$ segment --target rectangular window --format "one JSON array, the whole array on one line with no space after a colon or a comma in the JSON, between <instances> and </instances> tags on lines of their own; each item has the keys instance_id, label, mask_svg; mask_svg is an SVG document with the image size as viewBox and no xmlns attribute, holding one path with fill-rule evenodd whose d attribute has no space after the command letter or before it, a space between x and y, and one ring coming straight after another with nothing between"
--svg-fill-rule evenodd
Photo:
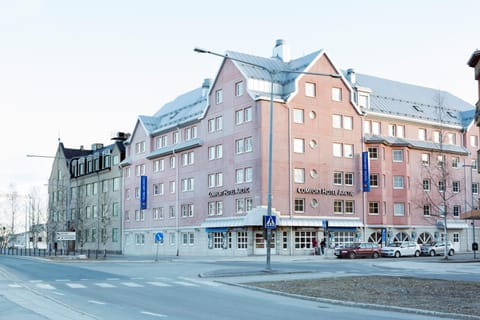
<instances>
[{"instance_id":1,"label":"rectangular window","mask_svg":"<svg viewBox=\"0 0 480 320\"><path fill-rule=\"evenodd\" d=\"M307 82L305 85L305 95L308 97L315 97L316 95L316 85L315 83Z\"/></svg>"},{"instance_id":2,"label":"rectangular window","mask_svg":"<svg viewBox=\"0 0 480 320\"><path fill-rule=\"evenodd\" d=\"M353 186L354 183L353 178L354 177L353 173L349 172L345 172L347 173L344 173L344 181L345 185L349 186Z\"/></svg>"},{"instance_id":3,"label":"rectangular window","mask_svg":"<svg viewBox=\"0 0 480 320\"><path fill-rule=\"evenodd\" d=\"M347 200L345 201L344 212L347 214L353 214L355 211L355 204L353 200Z\"/></svg>"},{"instance_id":4,"label":"rectangular window","mask_svg":"<svg viewBox=\"0 0 480 320\"><path fill-rule=\"evenodd\" d=\"M145 141L141 141L141 142L136 143L136 151L137 155L139 153L144 153L145 151L145 145L146 147Z\"/></svg>"},{"instance_id":5,"label":"rectangular window","mask_svg":"<svg viewBox=\"0 0 480 320\"><path fill-rule=\"evenodd\" d=\"M372 134L376 135L380 135L381 133L381 127L380 122L372 121Z\"/></svg>"},{"instance_id":6,"label":"rectangular window","mask_svg":"<svg viewBox=\"0 0 480 320\"><path fill-rule=\"evenodd\" d=\"M353 117L347 116L343 116L343 128L346 130L353 130Z\"/></svg>"},{"instance_id":7,"label":"rectangular window","mask_svg":"<svg viewBox=\"0 0 480 320\"><path fill-rule=\"evenodd\" d=\"M304 153L305 151L304 143L304 139L296 138L294 138L294 152L297 153Z\"/></svg>"},{"instance_id":8,"label":"rectangular window","mask_svg":"<svg viewBox=\"0 0 480 320\"><path fill-rule=\"evenodd\" d=\"M294 208L295 212L300 213L304 213L305 209L305 199L303 198L296 198L294 204Z\"/></svg>"},{"instance_id":9,"label":"rectangular window","mask_svg":"<svg viewBox=\"0 0 480 320\"><path fill-rule=\"evenodd\" d=\"M181 180L182 192L193 191L194 191L194 178L185 178Z\"/></svg>"},{"instance_id":10,"label":"rectangular window","mask_svg":"<svg viewBox=\"0 0 480 320\"><path fill-rule=\"evenodd\" d=\"M194 151L189 151L191 152L186 152L182 154L182 165L184 166L193 165L194 163Z\"/></svg>"},{"instance_id":11,"label":"rectangular window","mask_svg":"<svg viewBox=\"0 0 480 320\"><path fill-rule=\"evenodd\" d=\"M144 245L145 243L145 234L141 233L137 233L136 235L135 233L135 241L136 245Z\"/></svg>"},{"instance_id":12,"label":"rectangular window","mask_svg":"<svg viewBox=\"0 0 480 320\"><path fill-rule=\"evenodd\" d=\"M421 160L423 165L426 166L428 166L430 163L430 155L428 154L423 153L421 156Z\"/></svg>"},{"instance_id":13,"label":"rectangular window","mask_svg":"<svg viewBox=\"0 0 480 320\"><path fill-rule=\"evenodd\" d=\"M378 159L378 148L376 147L369 147L368 150L369 155L369 159L374 159L374 160Z\"/></svg>"},{"instance_id":14,"label":"rectangular window","mask_svg":"<svg viewBox=\"0 0 480 320\"><path fill-rule=\"evenodd\" d=\"M194 215L194 205L192 204L185 204L181 205L181 216L184 217L193 217Z\"/></svg>"},{"instance_id":15,"label":"rectangular window","mask_svg":"<svg viewBox=\"0 0 480 320\"><path fill-rule=\"evenodd\" d=\"M342 90L341 88L333 87L331 91L331 93L332 97L331 97L333 101L337 101L338 102L342 101Z\"/></svg>"},{"instance_id":16,"label":"rectangular window","mask_svg":"<svg viewBox=\"0 0 480 320\"><path fill-rule=\"evenodd\" d=\"M215 91L215 102L217 105L223 103L223 90L221 89Z\"/></svg>"},{"instance_id":17,"label":"rectangular window","mask_svg":"<svg viewBox=\"0 0 480 320\"><path fill-rule=\"evenodd\" d=\"M444 192L445 190L445 181L439 181L438 184L438 191L440 192Z\"/></svg>"},{"instance_id":18,"label":"rectangular window","mask_svg":"<svg viewBox=\"0 0 480 320\"><path fill-rule=\"evenodd\" d=\"M403 150L394 150L392 151L393 153L393 162L403 162Z\"/></svg>"},{"instance_id":19,"label":"rectangular window","mask_svg":"<svg viewBox=\"0 0 480 320\"><path fill-rule=\"evenodd\" d=\"M405 214L405 208L404 203L394 203L394 216L404 216Z\"/></svg>"},{"instance_id":20,"label":"rectangular window","mask_svg":"<svg viewBox=\"0 0 480 320\"><path fill-rule=\"evenodd\" d=\"M368 204L369 206L368 213L371 215L379 215L379 203L377 202L369 202Z\"/></svg>"},{"instance_id":21,"label":"rectangular window","mask_svg":"<svg viewBox=\"0 0 480 320\"><path fill-rule=\"evenodd\" d=\"M456 137L455 133L447 133L447 144L454 145L456 144Z\"/></svg>"},{"instance_id":22,"label":"rectangular window","mask_svg":"<svg viewBox=\"0 0 480 320\"><path fill-rule=\"evenodd\" d=\"M452 157L452 168L457 168L459 167L460 159L459 157Z\"/></svg>"},{"instance_id":23,"label":"rectangular window","mask_svg":"<svg viewBox=\"0 0 480 320\"><path fill-rule=\"evenodd\" d=\"M305 169L303 168L295 168L294 171L294 182L297 183L305 183Z\"/></svg>"},{"instance_id":24,"label":"rectangular window","mask_svg":"<svg viewBox=\"0 0 480 320\"><path fill-rule=\"evenodd\" d=\"M358 102L359 106L365 108L369 108L369 96L365 94L359 94L358 98Z\"/></svg>"},{"instance_id":25,"label":"rectangular window","mask_svg":"<svg viewBox=\"0 0 480 320\"><path fill-rule=\"evenodd\" d=\"M472 183L472 187L471 190L472 188L472 193L474 194L478 194L478 189L479 191L478 185L479 187L478 183Z\"/></svg>"},{"instance_id":26,"label":"rectangular window","mask_svg":"<svg viewBox=\"0 0 480 320\"><path fill-rule=\"evenodd\" d=\"M460 191L460 182L458 181L453 181L452 184L452 189L453 193L459 193Z\"/></svg>"},{"instance_id":27,"label":"rectangular window","mask_svg":"<svg viewBox=\"0 0 480 320\"><path fill-rule=\"evenodd\" d=\"M333 156L336 157L342 157L342 144L337 143L333 143Z\"/></svg>"},{"instance_id":28,"label":"rectangular window","mask_svg":"<svg viewBox=\"0 0 480 320\"><path fill-rule=\"evenodd\" d=\"M343 180L343 176L342 172L334 172L333 184L336 185L342 185L343 183L342 178Z\"/></svg>"},{"instance_id":29,"label":"rectangular window","mask_svg":"<svg viewBox=\"0 0 480 320\"><path fill-rule=\"evenodd\" d=\"M353 145L349 144L344 144L343 147L344 157L347 158L353 158L354 150L354 149Z\"/></svg>"},{"instance_id":30,"label":"rectangular window","mask_svg":"<svg viewBox=\"0 0 480 320\"><path fill-rule=\"evenodd\" d=\"M419 129L418 130L418 139L422 141L425 141L427 136L427 132L426 129L422 128L421 128Z\"/></svg>"},{"instance_id":31,"label":"rectangular window","mask_svg":"<svg viewBox=\"0 0 480 320\"><path fill-rule=\"evenodd\" d=\"M244 89L244 85L243 81L241 81L236 83L235 84L235 96L237 96L238 97L243 95Z\"/></svg>"},{"instance_id":32,"label":"rectangular window","mask_svg":"<svg viewBox=\"0 0 480 320\"><path fill-rule=\"evenodd\" d=\"M370 174L370 186L373 187L379 187L379 183L378 174Z\"/></svg>"},{"instance_id":33,"label":"rectangular window","mask_svg":"<svg viewBox=\"0 0 480 320\"><path fill-rule=\"evenodd\" d=\"M248 233L249 232L239 231L237 233L237 248L240 249L248 249Z\"/></svg>"},{"instance_id":34,"label":"rectangular window","mask_svg":"<svg viewBox=\"0 0 480 320\"><path fill-rule=\"evenodd\" d=\"M210 133L223 130L223 117L221 116L217 116L219 117L212 118L208 120L208 132Z\"/></svg>"},{"instance_id":35,"label":"rectangular window","mask_svg":"<svg viewBox=\"0 0 480 320\"><path fill-rule=\"evenodd\" d=\"M332 127L335 128L341 128L342 126L342 116L340 115L335 114L333 115L332 116Z\"/></svg>"},{"instance_id":36,"label":"rectangular window","mask_svg":"<svg viewBox=\"0 0 480 320\"><path fill-rule=\"evenodd\" d=\"M471 136L470 137L470 145L473 147L478 147L478 136L473 135Z\"/></svg>"},{"instance_id":37,"label":"rectangular window","mask_svg":"<svg viewBox=\"0 0 480 320\"><path fill-rule=\"evenodd\" d=\"M185 128L184 133L184 140L187 141L197 138L197 128L196 126L192 126L192 127Z\"/></svg>"},{"instance_id":38,"label":"rectangular window","mask_svg":"<svg viewBox=\"0 0 480 320\"><path fill-rule=\"evenodd\" d=\"M440 143L440 135L441 137L440 131L435 131L431 134L433 134L432 139L434 143Z\"/></svg>"},{"instance_id":39,"label":"rectangular window","mask_svg":"<svg viewBox=\"0 0 480 320\"><path fill-rule=\"evenodd\" d=\"M304 110L302 109L298 109L294 108L293 111L293 117L294 123L304 124Z\"/></svg>"},{"instance_id":40,"label":"rectangular window","mask_svg":"<svg viewBox=\"0 0 480 320\"><path fill-rule=\"evenodd\" d=\"M423 182L423 190L426 191L430 191L430 180L428 179L424 179Z\"/></svg>"},{"instance_id":41,"label":"rectangular window","mask_svg":"<svg viewBox=\"0 0 480 320\"><path fill-rule=\"evenodd\" d=\"M335 214L339 214L343 213L343 201L341 200L334 200L334 210L333 210Z\"/></svg>"},{"instance_id":42,"label":"rectangular window","mask_svg":"<svg viewBox=\"0 0 480 320\"><path fill-rule=\"evenodd\" d=\"M423 208L423 215L426 216L430 216L431 214L430 206L428 205L424 205Z\"/></svg>"},{"instance_id":43,"label":"rectangular window","mask_svg":"<svg viewBox=\"0 0 480 320\"><path fill-rule=\"evenodd\" d=\"M454 205L453 208L453 216L455 217L459 217L460 215L461 210L461 206L457 205Z\"/></svg>"},{"instance_id":44,"label":"rectangular window","mask_svg":"<svg viewBox=\"0 0 480 320\"><path fill-rule=\"evenodd\" d=\"M396 189L403 189L404 187L404 177L402 176L394 176L393 183L393 188Z\"/></svg>"}]
</instances>

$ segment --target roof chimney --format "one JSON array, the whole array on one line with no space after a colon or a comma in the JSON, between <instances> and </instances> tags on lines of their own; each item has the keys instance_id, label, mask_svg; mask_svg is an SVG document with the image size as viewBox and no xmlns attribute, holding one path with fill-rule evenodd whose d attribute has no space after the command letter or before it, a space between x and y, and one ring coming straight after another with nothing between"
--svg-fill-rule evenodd
<instances>
[{"instance_id":1,"label":"roof chimney","mask_svg":"<svg viewBox=\"0 0 480 320\"><path fill-rule=\"evenodd\" d=\"M288 63L290 60L290 49L286 43L283 39L278 39L273 50L273 58L277 58L282 61Z\"/></svg>"},{"instance_id":2,"label":"roof chimney","mask_svg":"<svg viewBox=\"0 0 480 320\"><path fill-rule=\"evenodd\" d=\"M213 79L205 78L202 85L202 97L206 97L210 88L212 80Z\"/></svg>"},{"instance_id":3,"label":"roof chimney","mask_svg":"<svg viewBox=\"0 0 480 320\"><path fill-rule=\"evenodd\" d=\"M347 71L347 78L352 84L356 84L356 77L355 70L353 68L349 68Z\"/></svg>"}]
</instances>

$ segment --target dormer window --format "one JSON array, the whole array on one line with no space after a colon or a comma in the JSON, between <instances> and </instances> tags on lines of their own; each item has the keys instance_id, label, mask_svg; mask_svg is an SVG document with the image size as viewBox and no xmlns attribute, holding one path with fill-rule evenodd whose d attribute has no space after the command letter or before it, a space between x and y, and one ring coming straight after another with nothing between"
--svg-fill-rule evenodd
<instances>
[{"instance_id":1,"label":"dormer window","mask_svg":"<svg viewBox=\"0 0 480 320\"><path fill-rule=\"evenodd\" d=\"M370 107L370 98L368 94L364 93L359 93L358 98L358 103L359 107L365 108L369 109Z\"/></svg>"}]
</instances>

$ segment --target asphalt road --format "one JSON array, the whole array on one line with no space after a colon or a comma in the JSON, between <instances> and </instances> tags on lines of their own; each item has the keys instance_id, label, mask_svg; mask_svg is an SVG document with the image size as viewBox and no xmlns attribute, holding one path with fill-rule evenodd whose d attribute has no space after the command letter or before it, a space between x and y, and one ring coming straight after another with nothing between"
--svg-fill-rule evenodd
<instances>
[{"instance_id":1,"label":"asphalt road","mask_svg":"<svg viewBox=\"0 0 480 320\"><path fill-rule=\"evenodd\" d=\"M368 274L411 275L474 281L480 281L479 263L447 263L437 262L442 258L355 260L324 259L317 257L272 257L272 272L265 272L264 260L256 257L222 259L208 258L168 258L155 262L149 259L93 261L82 262L76 261L51 261L35 258L0 256L0 318L23 319L151 319L159 318L172 319L298 319L300 314L302 319L357 319L363 317L370 319L432 319L432 317L398 312L346 307L278 295L237 286L235 284L253 281Z\"/></svg>"}]
</instances>

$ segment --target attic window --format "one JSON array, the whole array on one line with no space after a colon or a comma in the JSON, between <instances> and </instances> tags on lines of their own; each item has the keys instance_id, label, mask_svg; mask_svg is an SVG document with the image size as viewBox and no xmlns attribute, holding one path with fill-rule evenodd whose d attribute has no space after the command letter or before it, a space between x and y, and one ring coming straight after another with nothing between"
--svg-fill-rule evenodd
<instances>
[{"instance_id":1,"label":"attic window","mask_svg":"<svg viewBox=\"0 0 480 320\"><path fill-rule=\"evenodd\" d=\"M419 106L414 105L412 106L416 111L420 112L424 112L423 111Z\"/></svg>"},{"instance_id":2,"label":"attic window","mask_svg":"<svg viewBox=\"0 0 480 320\"><path fill-rule=\"evenodd\" d=\"M447 113L450 117L455 118L457 118L455 114L453 112L449 111L447 111Z\"/></svg>"}]
</instances>

